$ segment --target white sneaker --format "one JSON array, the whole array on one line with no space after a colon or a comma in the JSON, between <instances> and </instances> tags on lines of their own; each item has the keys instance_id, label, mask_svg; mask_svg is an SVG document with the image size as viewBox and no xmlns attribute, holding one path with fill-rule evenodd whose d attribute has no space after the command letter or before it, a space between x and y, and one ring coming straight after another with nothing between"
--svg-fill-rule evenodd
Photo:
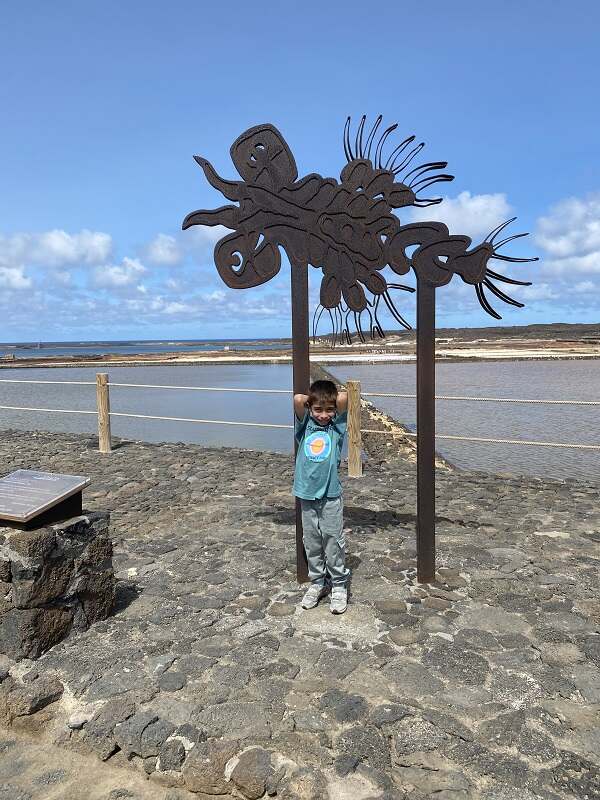
<instances>
[{"instance_id":1,"label":"white sneaker","mask_svg":"<svg viewBox=\"0 0 600 800\"><path fill-rule=\"evenodd\" d=\"M334 586L331 591L330 608L331 613L336 614L341 614L345 612L347 608L347 589L343 586Z\"/></svg>"},{"instance_id":2,"label":"white sneaker","mask_svg":"<svg viewBox=\"0 0 600 800\"><path fill-rule=\"evenodd\" d=\"M327 594L327 588L313 583L308 589L304 595L301 604L302 608L307 610L316 607L321 599Z\"/></svg>"}]
</instances>

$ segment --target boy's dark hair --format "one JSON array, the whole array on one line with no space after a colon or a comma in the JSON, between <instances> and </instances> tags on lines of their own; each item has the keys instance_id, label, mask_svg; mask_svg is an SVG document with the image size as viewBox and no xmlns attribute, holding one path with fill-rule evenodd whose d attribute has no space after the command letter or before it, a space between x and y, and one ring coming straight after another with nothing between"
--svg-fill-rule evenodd
<instances>
[{"instance_id":1,"label":"boy's dark hair","mask_svg":"<svg viewBox=\"0 0 600 800\"><path fill-rule=\"evenodd\" d=\"M312 383L309 388L308 399L308 404L310 408L317 403L325 405L328 404L336 405L338 391L336 386L332 381L326 380L317 380Z\"/></svg>"}]
</instances>

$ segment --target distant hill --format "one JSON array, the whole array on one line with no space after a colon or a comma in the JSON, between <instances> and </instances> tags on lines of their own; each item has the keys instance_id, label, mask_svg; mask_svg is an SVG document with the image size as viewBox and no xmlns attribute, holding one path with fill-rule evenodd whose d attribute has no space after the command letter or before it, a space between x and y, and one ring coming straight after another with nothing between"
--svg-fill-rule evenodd
<instances>
[{"instance_id":1,"label":"distant hill","mask_svg":"<svg viewBox=\"0 0 600 800\"><path fill-rule=\"evenodd\" d=\"M588 324L571 324L565 323L537 324L514 326L497 326L452 328L436 327L436 338L448 338L459 339L466 342L480 339L493 340L512 338L524 340L535 339L570 341L600 340L600 322ZM386 329L386 339L392 339L409 340L415 337L415 331L398 330ZM291 343L290 338L269 340L274 342ZM320 338L326 339L324 330Z\"/></svg>"},{"instance_id":2,"label":"distant hill","mask_svg":"<svg viewBox=\"0 0 600 800\"><path fill-rule=\"evenodd\" d=\"M544 339L575 340L580 341L587 338L600 339L600 323L582 324L552 323L554 324L534 324L522 326L495 326L475 328L436 328L436 336L460 337L461 339L468 340L483 338L488 339L512 338L527 339Z\"/></svg>"}]
</instances>

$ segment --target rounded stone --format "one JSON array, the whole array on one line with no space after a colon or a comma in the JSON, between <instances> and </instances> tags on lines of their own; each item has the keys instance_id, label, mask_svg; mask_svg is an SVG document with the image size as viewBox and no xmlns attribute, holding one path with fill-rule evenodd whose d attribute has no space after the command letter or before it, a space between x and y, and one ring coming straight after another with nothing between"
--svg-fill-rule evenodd
<instances>
[{"instance_id":1,"label":"rounded stone","mask_svg":"<svg viewBox=\"0 0 600 800\"><path fill-rule=\"evenodd\" d=\"M254 747L240 754L230 774L231 781L247 800L257 800L264 795L268 778L272 772L271 759L270 753L259 747Z\"/></svg>"},{"instance_id":2,"label":"rounded stone","mask_svg":"<svg viewBox=\"0 0 600 800\"><path fill-rule=\"evenodd\" d=\"M91 718L91 713L75 712L69 718L67 724L68 728L75 730L81 729Z\"/></svg>"},{"instance_id":3,"label":"rounded stone","mask_svg":"<svg viewBox=\"0 0 600 800\"><path fill-rule=\"evenodd\" d=\"M417 642L424 638L422 632L417 628L398 627L391 630L388 635L391 641L398 646L404 646L416 643Z\"/></svg>"},{"instance_id":4,"label":"rounded stone","mask_svg":"<svg viewBox=\"0 0 600 800\"><path fill-rule=\"evenodd\" d=\"M173 739L164 743L161 748L159 754L159 761L157 767L162 771L176 771L180 769L184 762L186 754L185 748L182 742L177 739Z\"/></svg>"},{"instance_id":5,"label":"rounded stone","mask_svg":"<svg viewBox=\"0 0 600 800\"><path fill-rule=\"evenodd\" d=\"M163 691L173 692L182 689L186 683L186 677L183 673L174 671L169 671L161 675L158 681L158 684Z\"/></svg>"},{"instance_id":6,"label":"rounded stone","mask_svg":"<svg viewBox=\"0 0 600 800\"><path fill-rule=\"evenodd\" d=\"M422 599L422 605L427 608L429 608L440 611L443 611L449 608L452 604L451 602L438 597L433 597L429 596Z\"/></svg>"},{"instance_id":7,"label":"rounded stone","mask_svg":"<svg viewBox=\"0 0 600 800\"><path fill-rule=\"evenodd\" d=\"M267 610L267 614L274 617L283 617L292 615L296 612L296 607L292 605L285 603L273 603Z\"/></svg>"}]
</instances>

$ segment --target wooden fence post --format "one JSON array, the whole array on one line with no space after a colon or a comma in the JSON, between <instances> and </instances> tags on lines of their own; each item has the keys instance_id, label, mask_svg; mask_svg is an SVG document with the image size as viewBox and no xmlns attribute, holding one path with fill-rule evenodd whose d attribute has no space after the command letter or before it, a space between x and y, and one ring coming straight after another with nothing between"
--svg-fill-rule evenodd
<instances>
[{"instance_id":1,"label":"wooden fence post","mask_svg":"<svg viewBox=\"0 0 600 800\"><path fill-rule=\"evenodd\" d=\"M108 374L102 373L96 373L97 402L98 424L99 450L102 453L110 453L112 448L111 443L110 415L110 408L109 387Z\"/></svg>"},{"instance_id":2,"label":"wooden fence post","mask_svg":"<svg viewBox=\"0 0 600 800\"><path fill-rule=\"evenodd\" d=\"M362 447L361 436L361 406L360 401L361 389L361 385L359 381L347 381L348 403L348 477L362 477L362 466L361 451Z\"/></svg>"}]
</instances>

